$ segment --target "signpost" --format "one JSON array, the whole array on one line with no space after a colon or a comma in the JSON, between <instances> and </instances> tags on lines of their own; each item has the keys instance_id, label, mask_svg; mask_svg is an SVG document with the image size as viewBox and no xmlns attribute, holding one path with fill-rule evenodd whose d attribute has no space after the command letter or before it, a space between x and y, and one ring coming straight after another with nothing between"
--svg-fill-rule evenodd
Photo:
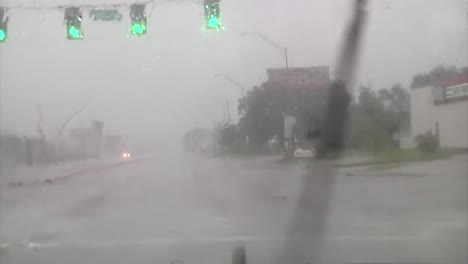
<instances>
[{"instance_id":1,"label":"signpost","mask_svg":"<svg viewBox=\"0 0 468 264\"><path fill-rule=\"evenodd\" d=\"M296 124L296 118L292 116L285 115L284 118L284 136L286 144L286 156L291 157L293 157L292 156L294 152L294 128Z\"/></svg>"}]
</instances>

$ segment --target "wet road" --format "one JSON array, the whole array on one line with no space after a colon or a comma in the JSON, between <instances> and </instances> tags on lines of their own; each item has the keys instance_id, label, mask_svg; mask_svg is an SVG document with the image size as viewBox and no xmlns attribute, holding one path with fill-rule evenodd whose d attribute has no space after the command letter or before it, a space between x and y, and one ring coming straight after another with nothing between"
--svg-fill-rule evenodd
<instances>
[{"instance_id":1,"label":"wet road","mask_svg":"<svg viewBox=\"0 0 468 264\"><path fill-rule=\"evenodd\" d=\"M174 153L163 156L152 156L143 161L104 171L69 178L46 185L1 189L0 260L4 263L133 263L229 263L232 249L241 243L247 246L248 262L253 263L274 263L275 253L293 238L287 234L296 206L303 204L299 195L305 175L319 174L321 170L308 168L303 164L281 165L268 158L245 160L209 159ZM373 262L402 263L467 263L465 249L467 245L468 156L458 156L449 160L419 163L383 170L364 168L341 169L335 173L326 227L326 236L322 238L321 260L325 263L369 263Z\"/></svg>"}]
</instances>

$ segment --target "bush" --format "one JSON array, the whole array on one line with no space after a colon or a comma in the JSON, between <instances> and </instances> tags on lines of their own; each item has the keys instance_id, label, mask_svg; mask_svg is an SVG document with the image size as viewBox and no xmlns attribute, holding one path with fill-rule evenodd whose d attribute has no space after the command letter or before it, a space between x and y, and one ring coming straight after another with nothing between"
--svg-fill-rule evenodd
<instances>
[{"instance_id":1,"label":"bush","mask_svg":"<svg viewBox=\"0 0 468 264\"><path fill-rule=\"evenodd\" d=\"M427 132L419 135L415 138L416 143L416 147L419 152L423 154L433 154L437 152L439 148L439 144L438 137L435 135L430 131Z\"/></svg>"}]
</instances>

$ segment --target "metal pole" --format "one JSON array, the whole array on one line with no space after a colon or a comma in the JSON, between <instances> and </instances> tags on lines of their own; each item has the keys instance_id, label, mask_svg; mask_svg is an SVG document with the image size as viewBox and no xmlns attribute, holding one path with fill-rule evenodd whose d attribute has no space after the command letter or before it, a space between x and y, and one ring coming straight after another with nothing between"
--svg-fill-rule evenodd
<instances>
[{"instance_id":1,"label":"metal pole","mask_svg":"<svg viewBox=\"0 0 468 264\"><path fill-rule=\"evenodd\" d=\"M233 79L228 76L220 74L216 74L215 76L214 74L214 78L222 78L229 82L235 86L239 88L240 88L243 98L244 96L245 85Z\"/></svg>"},{"instance_id":2,"label":"metal pole","mask_svg":"<svg viewBox=\"0 0 468 264\"><path fill-rule=\"evenodd\" d=\"M72 114L63 124L60 128L57 134L57 137L61 137L62 134L64 130L71 121L72 121L81 113L89 106L87 105L85 106L84 106L77 111Z\"/></svg>"},{"instance_id":3,"label":"metal pole","mask_svg":"<svg viewBox=\"0 0 468 264\"><path fill-rule=\"evenodd\" d=\"M288 49L286 48L284 48L285 58L285 67L287 70L288 66Z\"/></svg>"}]
</instances>

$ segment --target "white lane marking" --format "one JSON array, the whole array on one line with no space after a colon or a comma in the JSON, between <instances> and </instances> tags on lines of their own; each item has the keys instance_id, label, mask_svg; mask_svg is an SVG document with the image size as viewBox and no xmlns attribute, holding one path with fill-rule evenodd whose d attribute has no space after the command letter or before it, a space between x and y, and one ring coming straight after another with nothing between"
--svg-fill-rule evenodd
<instances>
[{"instance_id":1,"label":"white lane marking","mask_svg":"<svg viewBox=\"0 0 468 264\"><path fill-rule=\"evenodd\" d=\"M241 242L271 242L306 241L314 241L315 239L279 237L257 236L241 236L219 237L206 237L196 238L192 237L155 238L135 240L86 240L55 242L35 242L11 243L0 243L0 250L4 250L12 248L44 249L51 248L82 248L91 247L95 248L137 246L168 245L180 245L201 244L218 243ZM320 239L325 243L346 241L353 242L378 242L401 241L422 241L434 239L439 233L438 231L448 228L455 228L460 231L468 231L468 226L466 222L451 221L435 223L425 228L418 235L398 236L375 236L331 235L326 236ZM227 219L219 218L221 222Z\"/></svg>"},{"instance_id":2,"label":"white lane marking","mask_svg":"<svg viewBox=\"0 0 468 264\"><path fill-rule=\"evenodd\" d=\"M204 244L215 243L244 242L277 242L300 241L313 241L316 239L308 239L276 237L244 236L232 236L234 237L206 238L195 239L191 238L178 238L156 239L130 240L94 240L87 241L53 242L38 243L36 242L1 244L3 248L19 248L38 249L61 248L109 248L116 247L139 246L170 245ZM369 242L390 241L418 241L426 239L421 236L331 236L323 238L323 242L344 241L365 241Z\"/></svg>"}]
</instances>

